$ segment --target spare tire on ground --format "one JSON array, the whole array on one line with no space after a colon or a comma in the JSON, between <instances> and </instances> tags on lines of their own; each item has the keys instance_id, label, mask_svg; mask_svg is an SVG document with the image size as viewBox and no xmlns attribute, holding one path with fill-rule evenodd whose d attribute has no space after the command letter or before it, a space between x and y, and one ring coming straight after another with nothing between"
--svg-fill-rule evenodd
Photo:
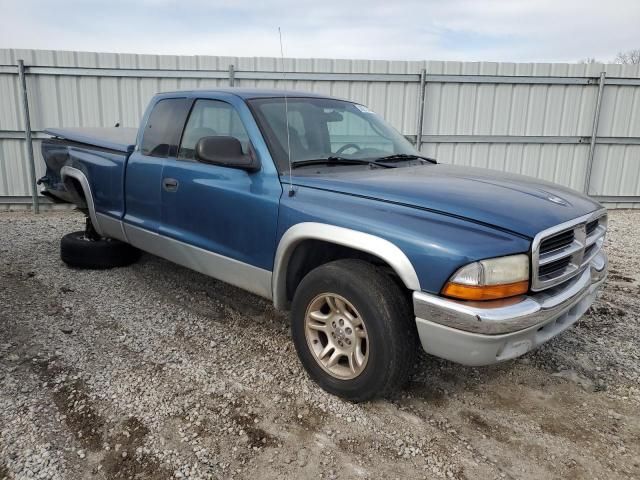
<instances>
[{"instance_id":1,"label":"spare tire on ground","mask_svg":"<svg viewBox=\"0 0 640 480\"><path fill-rule=\"evenodd\" d=\"M69 266L77 268L90 269L103 269L126 266L131 264L139 259L141 252L137 249L126 243L114 239L104 238L93 239L87 235L85 231L79 231L70 233L62 237L60 244L60 249L61 259Z\"/></svg>"}]
</instances>

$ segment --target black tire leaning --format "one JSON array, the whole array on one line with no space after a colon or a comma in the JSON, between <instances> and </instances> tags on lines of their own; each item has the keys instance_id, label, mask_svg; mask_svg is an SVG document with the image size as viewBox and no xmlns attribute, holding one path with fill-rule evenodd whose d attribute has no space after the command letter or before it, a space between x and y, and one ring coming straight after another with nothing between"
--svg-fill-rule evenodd
<instances>
[{"instance_id":1,"label":"black tire leaning","mask_svg":"<svg viewBox=\"0 0 640 480\"><path fill-rule=\"evenodd\" d=\"M291 312L291 324L293 341L301 362L312 379L328 392L354 402L359 402L386 396L400 388L407 382L416 359L418 336L409 300L399 285L381 269L365 261L346 259L332 262L318 267L305 276L295 292ZM369 338L369 359L363 372L353 379L343 380L332 376L320 367L308 346L305 335L305 317L308 305L317 295L328 292L337 294L348 300L359 312L365 323Z\"/></svg>"},{"instance_id":2,"label":"black tire leaning","mask_svg":"<svg viewBox=\"0 0 640 480\"><path fill-rule=\"evenodd\" d=\"M139 259L141 252L137 249L126 243L113 239L102 238L97 240L91 240L87 238L84 231L79 231L70 233L62 237L60 244L60 253L62 261L71 267L86 269L105 269L130 265Z\"/></svg>"}]
</instances>

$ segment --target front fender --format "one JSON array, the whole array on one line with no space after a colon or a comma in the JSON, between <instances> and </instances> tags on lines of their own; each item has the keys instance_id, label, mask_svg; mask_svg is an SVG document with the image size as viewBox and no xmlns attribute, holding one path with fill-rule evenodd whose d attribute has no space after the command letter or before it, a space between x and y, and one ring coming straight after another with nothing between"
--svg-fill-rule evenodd
<instances>
[{"instance_id":1,"label":"front fender","mask_svg":"<svg viewBox=\"0 0 640 480\"><path fill-rule=\"evenodd\" d=\"M294 225L287 230L281 238L276 253L272 280L273 290L273 297L276 308L284 308L287 303L286 287L287 269L291 255L295 249L302 241L311 239L324 241L357 249L376 256L380 258L389 264L407 287L413 290L420 290L420 282L413 266L405 254L395 245L389 241L378 236L347 228L318 222L303 222Z\"/></svg>"},{"instance_id":2,"label":"front fender","mask_svg":"<svg viewBox=\"0 0 640 480\"><path fill-rule=\"evenodd\" d=\"M296 187L295 196L282 196L279 219L277 248L274 261L272 289L276 307L283 308L287 302L284 284L289 257L296 244L307 238L319 239L343 245L372 254L386 261L395 271L408 289L438 294L448 279L459 267L471 262L492 257L529 252L531 239L471 221L417 208L361 197L308 187Z\"/></svg>"}]
</instances>

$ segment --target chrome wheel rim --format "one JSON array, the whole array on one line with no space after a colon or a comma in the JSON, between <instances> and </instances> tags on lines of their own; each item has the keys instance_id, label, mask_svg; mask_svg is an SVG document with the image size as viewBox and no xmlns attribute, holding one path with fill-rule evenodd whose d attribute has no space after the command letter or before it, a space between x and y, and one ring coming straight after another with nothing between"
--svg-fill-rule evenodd
<instances>
[{"instance_id":1,"label":"chrome wheel rim","mask_svg":"<svg viewBox=\"0 0 640 480\"><path fill-rule=\"evenodd\" d=\"M369 344L367 332L364 321L357 310L342 296L331 293L324 293L317 296L310 302L305 315L305 335L308 346L314 358L318 364L325 372L338 379L347 380L355 378L361 374L366 366L369 354Z\"/></svg>"}]
</instances>

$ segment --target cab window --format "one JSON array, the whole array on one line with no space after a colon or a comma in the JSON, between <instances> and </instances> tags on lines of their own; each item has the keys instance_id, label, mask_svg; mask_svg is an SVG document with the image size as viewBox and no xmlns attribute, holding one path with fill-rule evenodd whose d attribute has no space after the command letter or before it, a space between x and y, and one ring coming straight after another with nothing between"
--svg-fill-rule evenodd
<instances>
[{"instance_id":1,"label":"cab window","mask_svg":"<svg viewBox=\"0 0 640 480\"><path fill-rule=\"evenodd\" d=\"M188 113L191 101L185 98L175 98L173 99L164 99L160 100L155 104L146 124L141 144L141 151L143 155L158 157L175 157L178 147L178 143L180 139L180 134Z\"/></svg>"},{"instance_id":2,"label":"cab window","mask_svg":"<svg viewBox=\"0 0 640 480\"><path fill-rule=\"evenodd\" d=\"M278 97L250 99L248 103L280 172L287 171L290 157L291 162L324 159L337 156L345 160L373 160L393 154L417 155L416 150L404 137L380 117L362 105L334 99L310 97Z\"/></svg>"},{"instance_id":3,"label":"cab window","mask_svg":"<svg viewBox=\"0 0 640 480\"><path fill-rule=\"evenodd\" d=\"M237 111L229 104L223 101L202 99L197 101L193 107L184 131L178 154L178 159L189 160L195 160L195 147L201 138L209 136L229 136L237 138L242 145L243 153L247 154L249 147L249 137Z\"/></svg>"}]
</instances>

